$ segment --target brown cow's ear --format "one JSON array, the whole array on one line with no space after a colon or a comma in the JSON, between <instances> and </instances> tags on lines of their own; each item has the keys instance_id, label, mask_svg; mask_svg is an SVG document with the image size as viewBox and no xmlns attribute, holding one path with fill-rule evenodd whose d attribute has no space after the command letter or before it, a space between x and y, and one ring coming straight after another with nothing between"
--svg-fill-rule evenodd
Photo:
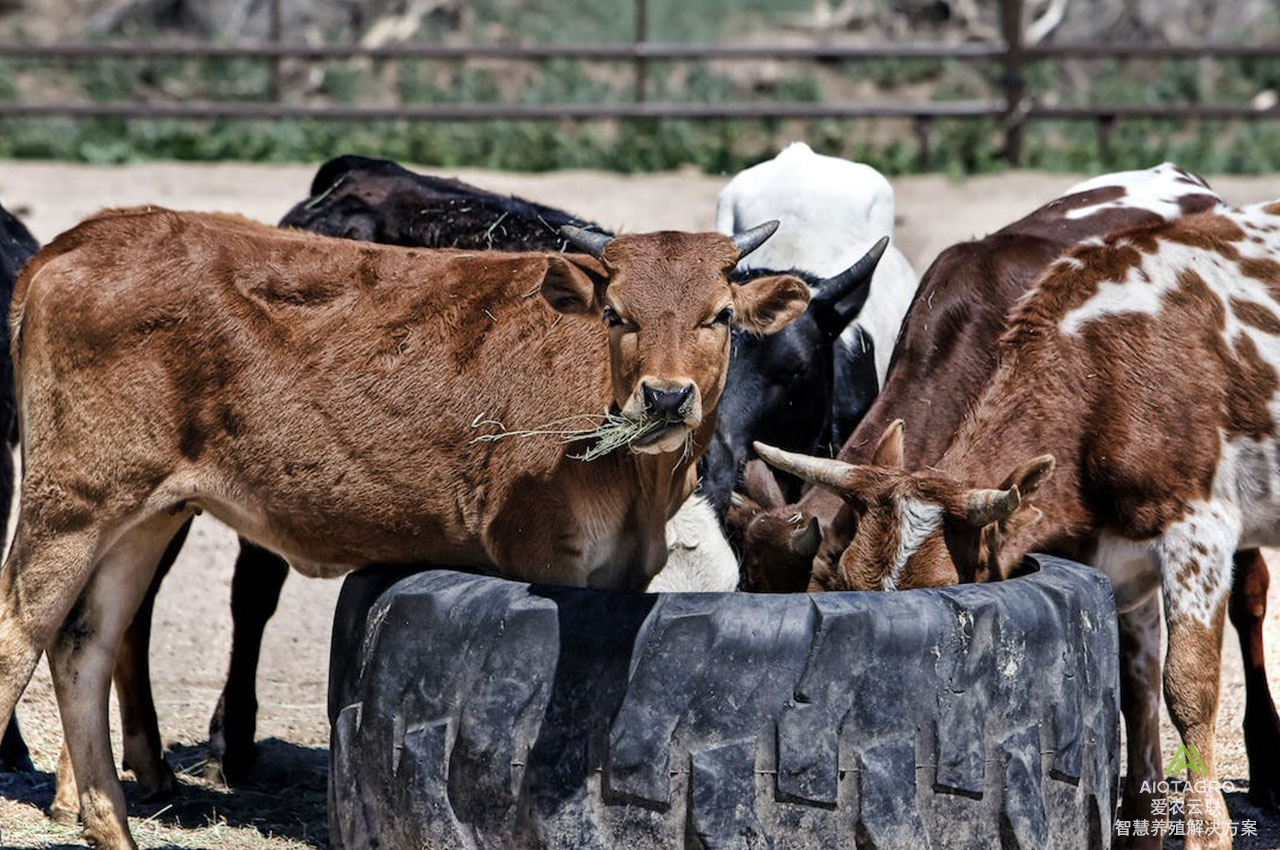
<instances>
[{"instance_id":1,"label":"brown cow's ear","mask_svg":"<svg viewBox=\"0 0 1280 850\"><path fill-rule=\"evenodd\" d=\"M878 443L871 460L872 465L891 468L899 468L903 467L904 441L904 421L898 418L887 426Z\"/></svg>"},{"instance_id":2,"label":"brown cow's ear","mask_svg":"<svg viewBox=\"0 0 1280 850\"><path fill-rule=\"evenodd\" d=\"M744 486L747 494L756 502L768 510L783 507L787 502L775 477L763 460L753 459L746 464L744 470Z\"/></svg>"},{"instance_id":3,"label":"brown cow's ear","mask_svg":"<svg viewBox=\"0 0 1280 850\"><path fill-rule=\"evenodd\" d=\"M740 538L745 535L746 529L751 522L763 509L761 505L749 496L733 491L730 497L730 503L727 513L727 522Z\"/></svg>"},{"instance_id":4,"label":"brown cow's ear","mask_svg":"<svg viewBox=\"0 0 1280 850\"><path fill-rule=\"evenodd\" d=\"M1050 478L1055 466L1055 459L1053 455L1045 454L1025 462L1018 467L1007 477L1000 489L1007 489L1016 486L1024 498L1031 496L1045 482Z\"/></svg>"},{"instance_id":5,"label":"brown cow's ear","mask_svg":"<svg viewBox=\"0 0 1280 850\"><path fill-rule=\"evenodd\" d=\"M780 330L804 313L810 299L810 290L804 282L794 276L784 275L760 278L744 284L732 286L734 302L734 324L746 330L761 334L771 334Z\"/></svg>"},{"instance_id":6,"label":"brown cow's ear","mask_svg":"<svg viewBox=\"0 0 1280 850\"><path fill-rule=\"evenodd\" d=\"M602 308L602 295L608 280L608 275L603 265L593 257L575 254L563 255L548 254L547 265L541 287L541 294L551 307L560 313L573 314L598 314Z\"/></svg>"}]
</instances>

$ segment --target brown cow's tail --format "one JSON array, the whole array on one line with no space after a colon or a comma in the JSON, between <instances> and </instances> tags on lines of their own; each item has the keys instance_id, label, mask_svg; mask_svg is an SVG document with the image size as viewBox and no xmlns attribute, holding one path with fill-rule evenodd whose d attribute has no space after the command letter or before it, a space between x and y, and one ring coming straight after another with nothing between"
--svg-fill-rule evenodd
<instances>
[{"instance_id":1,"label":"brown cow's tail","mask_svg":"<svg viewBox=\"0 0 1280 850\"><path fill-rule=\"evenodd\" d=\"M30 290L30 281L44 264L39 253L24 267L15 285L8 318L10 351L14 389L14 414L11 426L11 432L8 436L10 446L21 444L22 429L21 425L23 405L22 400L21 359L23 324L25 309L25 296Z\"/></svg>"},{"instance_id":2,"label":"brown cow's tail","mask_svg":"<svg viewBox=\"0 0 1280 850\"><path fill-rule=\"evenodd\" d=\"M13 374L15 414L13 418L12 433L8 435L11 445L21 445L22 428L23 392L21 357L23 338L23 325L27 299L37 278L49 261L64 253L50 244L33 256L20 273L14 286L8 319L9 323L10 354Z\"/></svg>"}]
</instances>

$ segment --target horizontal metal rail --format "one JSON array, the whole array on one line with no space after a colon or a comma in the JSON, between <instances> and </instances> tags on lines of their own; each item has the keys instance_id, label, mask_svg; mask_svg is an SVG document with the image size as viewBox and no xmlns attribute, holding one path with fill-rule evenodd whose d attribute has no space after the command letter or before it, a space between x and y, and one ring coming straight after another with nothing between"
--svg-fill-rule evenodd
<instances>
[{"instance_id":1,"label":"horizontal metal rail","mask_svg":"<svg viewBox=\"0 0 1280 850\"><path fill-rule=\"evenodd\" d=\"M1209 104L1135 104L1131 105L1034 106L1030 107L1026 117L1033 119L1082 120L1135 119L1244 120L1280 119L1280 107L1274 106L1259 109L1248 104L1213 105Z\"/></svg>"},{"instance_id":2,"label":"horizontal metal rail","mask_svg":"<svg viewBox=\"0 0 1280 850\"><path fill-rule=\"evenodd\" d=\"M783 102L552 104L483 103L375 106L309 105L282 104L266 101L179 103L94 102L68 103L41 103L0 101L0 116L45 117L174 119L323 120L348 121L381 120L448 121L516 120L669 119L749 119L894 118L924 120L999 118L1007 113L1000 101L948 101L918 104L890 104L855 102ZM1280 105L1261 109L1246 104L1232 105L1175 104L1171 105L1099 105L1075 106L1030 106L1022 116L1030 120L1099 120L1122 119L1229 120L1280 119Z\"/></svg>"},{"instance_id":3,"label":"horizontal metal rail","mask_svg":"<svg viewBox=\"0 0 1280 850\"><path fill-rule=\"evenodd\" d=\"M637 103L529 104L487 103L370 106L312 105L281 104L273 102L153 103L113 102L50 103L0 101L0 116L51 117L103 117L167 119L306 119L350 121L378 120L469 121L503 119L522 120L595 119L715 119L748 118L807 119L851 117L937 119L994 117L1004 114L1004 105L996 101L954 101L905 105L851 102L815 102Z\"/></svg>"},{"instance_id":4,"label":"horizontal metal rail","mask_svg":"<svg viewBox=\"0 0 1280 850\"><path fill-rule=\"evenodd\" d=\"M889 45L872 47L848 45L720 45L647 42L594 45L525 45L519 44L441 45L410 44L367 47L356 45L253 44L239 45L121 43L38 44L0 42L0 57L68 60L95 60L107 58L221 58L339 60L359 59L376 60L445 60L494 59L528 61L567 59L606 61L659 60L788 60L793 61L919 59L1000 59L1004 54L1004 46L979 44L965 45Z\"/></svg>"},{"instance_id":5,"label":"horizontal metal rail","mask_svg":"<svg viewBox=\"0 0 1280 850\"><path fill-rule=\"evenodd\" d=\"M936 60L1000 60L1007 54L1004 44L916 45L731 45L646 42L596 45L530 45L516 44L438 45L411 44L365 47L358 45L252 44L244 45L185 43L99 43L47 44L0 42L0 57L91 61L112 58L217 58L335 60L442 60L495 59L519 61L543 61L566 59L602 61L667 60L699 61L703 60L868 61L899 59ZM1022 50L1027 59L1073 58L1078 59L1116 59L1271 58L1280 57L1280 44L1120 45L1067 43L1027 46Z\"/></svg>"}]
</instances>

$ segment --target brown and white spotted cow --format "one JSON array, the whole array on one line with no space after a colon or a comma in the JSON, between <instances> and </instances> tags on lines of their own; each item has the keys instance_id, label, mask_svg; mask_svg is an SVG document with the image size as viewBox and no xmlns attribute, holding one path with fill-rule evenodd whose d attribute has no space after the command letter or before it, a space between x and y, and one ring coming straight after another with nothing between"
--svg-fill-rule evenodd
<instances>
[{"instance_id":1,"label":"brown and white spotted cow","mask_svg":"<svg viewBox=\"0 0 1280 850\"><path fill-rule=\"evenodd\" d=\"M1166 704L1184 743L1194 748L1206 771L1189 777L1188 812L1203 810L1203 834L1186 836L1188 848L1230 848L1229 817L1215 778L1214 740L1222 634L1237 548L1280 544L1280 203L1236 209L1222 207L1083 244L1052 265L1014 310L997 352L999 364L942 455L926 472L904 471L902 423L888 426L867 466L806 457L758 446L767 462L835 492L853 512L856 534L837 562L814 568L812 590L911 588L1008 577L1032 549L1059 552L1096 564L1112 581L1119 611L1135 611L1162 594L1168 638L1163 680ZM1158 726L1154 721L1128 730L1142 740L1130 772L1152 782L1160 778ZM1153 669L1159 664L1158 628L1138 635L1124 664Z\"/></svg>"},{"instance_id":2,"label":"brown and white spotted cow","mask_svg":"<svg viewBox=\"0 0 1280 850\"><path fill-rule=\"evenodd\" d=\"M1150 169L1103 175L1079 185L1025 217L985 237L948 248L930 265L905 321L885 387L837 458L852 464L868 463L877 440L891 421L901 418L913 425L906 436L905 455L910 468L922 469L936 462L997 366L997 341L1006 326L1008 310L1057 256L1078 242L1212 208L1222 202L1203 181L1168 162ZM766 469L759 462L745 471L746 494L729 514L743 542L743 566L750 588L776 591L805 590L813 564L829 564L838 559L852 536L851 514L838 497L821 488L811 488L795 505L786 505ZM1267 682L1262 639L1268 580L1267 568L1257 549L1239 551L1229 613L1239 635L1246 674L1245 741L1250 763L1250 797L1259 804L1280 803L1280 726ZM1158 722L1158 669L1123 668L1122 697L1126 723L1132 726ZM1124 651L1158 622L1158 604L1154 601L1119 618ZM1137 739L1130 737L1130 761L1138 760Z\"/></svg>"},{"instance_id":3,"label":"brown and white spotted cow","mask_svg":"<svg viewBox=\"0 0 1280 850\"><path fill-rule=\"evenodd\" d=\"M59 237L30 261L16 287L13 314L24 464L17 534L0 576L0 717L8 717L43 650L48 653L86 836L108 850L133 848L108 736L108 689L119 643L173 534L201 508L313 576L334 576L376 562L468 565L527 580L640 589L663 565L669 552L664 527L695 485L695 464L710 438L729 360L731 324L768 334L804 312L810 293L803 280L780 274L733 286L727 273L776 229L776 222L733 236L668 232L610 237L570 230L588 256L414 250L283 231L234 217L151 209L102 213ZM555 436L476 441L479 413L518 429L609 410L647 429L625 449L586 464Z\"/></svg>"}]
</instances>

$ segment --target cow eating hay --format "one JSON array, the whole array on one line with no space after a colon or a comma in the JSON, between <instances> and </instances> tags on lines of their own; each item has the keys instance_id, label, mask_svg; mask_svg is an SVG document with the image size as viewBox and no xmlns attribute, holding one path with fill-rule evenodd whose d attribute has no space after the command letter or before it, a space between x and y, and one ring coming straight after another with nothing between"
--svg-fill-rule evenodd
<instances>
[{"instance_id":1,"label":"cow eating hay","mask_svg":"<svg viewBox=\"0 0 1280 850\"><path fill-rule=\"evenodd\" d=\"M1184 742L1199 760L1186 793L1187 813L1202 812L1199 831L1186 833L1187 848L1230 848L1230 818L1215 779L1214 738L1223 629L1236 549L1280 543L1280 202L1234 210L1222 207L1084 243L1053 264L1015 309L997 352L999 364L940 458L925 472L905 472L901 421L886 428L868 466L801 456L757 446L764 460L837 493L850 508L857 531L837 562L814 568L812 589L903 589L1008 576L1031 550L1057 551L1096 565L1110 577L1120 613L1151 611L1160 593L1168 636L1162 683L1169 713ZM1125 710L1131 744L1125 807L1137 817L1160 819L1149 805L1162 768L1156 713ZM1146 631L1130 630L1123 662L1129 701L1151 707L1159 690L1158 623L1148 618Z\"/></svg>"},{"instance_id":2,"label":"cow eating hay","mask_svg":"<svg viewBox=\"0 0 1280 850\"><path fill-rule=\"evenodd\" d=\"M771 235L774 224L736 235L667 233L603 237L572 230L572 238L596 256L428 251L362 244L270 228L231 216L139 209L103 213L54 240L25 270L14 297L25 475L16 538L0 580L0 717L11 711L43 650L48 651L87 837L102 848L132 848L107 732L107 691L119 641L170 538L195 511L204 509L309 575L335 575L375 562L430 562L492 569L521 580L641 588L667 558L666 522L693 489L695 461L710 437L729 356L730 324L774 332L805 310L809 289L794 276L765 277L737 287L727 277L737 260ZM473 441L477 408L503 421L538 422L611 404L622 416L659 425L631 446L588 465L570 458L557 440Z\"/></svg>"}]
</instances>

